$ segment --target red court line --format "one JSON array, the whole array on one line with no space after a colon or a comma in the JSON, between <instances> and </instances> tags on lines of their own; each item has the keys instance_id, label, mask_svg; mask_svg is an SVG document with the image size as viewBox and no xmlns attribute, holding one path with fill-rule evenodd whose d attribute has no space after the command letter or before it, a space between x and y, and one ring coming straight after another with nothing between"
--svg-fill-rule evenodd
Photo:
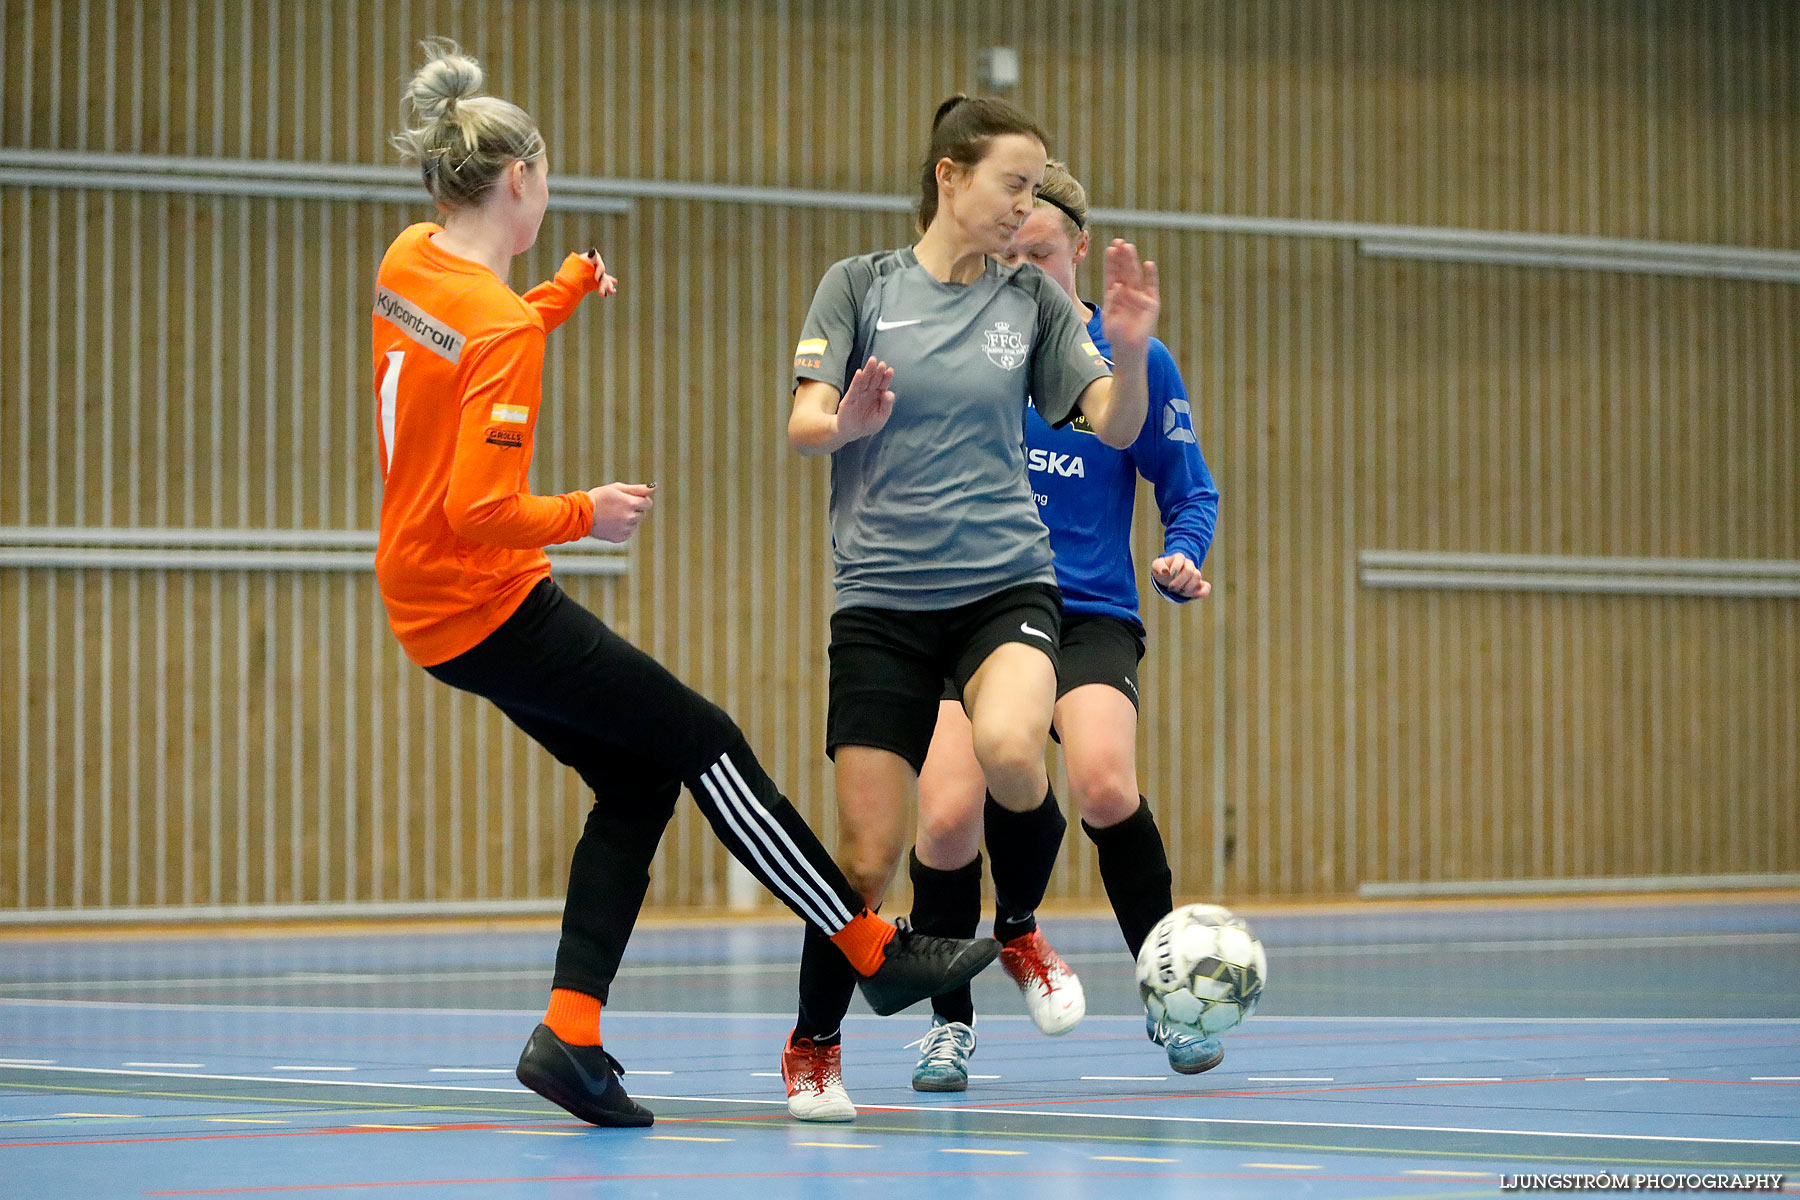
<instances>
[{"instance_id":1,"label":"red court line","mask_svg":"<svg viewBox=\"0 0 1800 1200\"><path fill-rule=\"evenodd\" d=\"M1416 1082L1289 1089L1245 1090L1224 1090L1167 1094L1149 1094L1032 1101L998 1101L989 1103L943 1106L943 1111L966 1111L993 1108L1031 1108L1098 1103L1120 1103L1151 1100L1202 1100L1359 1093L1364 1092L1456 1088L1492 1088L1513 1085L1535 1085L1591 1082L1587 1076L1468 1081ZM1758 1087L1800 1086L1795 1084L1708 1079L1671 1079L1668 1083L1707 1084L1729 1084Z\"/></svg>"},{"instance_id":2,"label":"red court line","mask_svg":"<svg viewBox=\"0 0 1800 1200\"><path fill-rule=\"evenodd\" d=\"M726 1181L792 1179L959 1179L982 1178L1005 1179L1154 1179L1281 1180L1292 1183L1299 1178L1293 1174L1241 1172L1175 1172L1153 1169L1141 1171L1008 1171L857 1171L813 1172L799 1171L671 1174L588 1174L518 1177L376 1181L342 1183L270 1185L233 1188L154 1191L143 1194L161 1197L248 1195L287 1192L417 1187L484 1186L525 1183L606 1182ZM1424 1186L1439 1186L1448 1181L1391 1175L1307 1174L1305 1180L1316 1180L1420 1184ZM1471 1179L1465 1182L1478 1185L1484 1181Z\"/></svg>"},{"instance_id":3,"label":"red court line","mask_svg":"<svg viewBox=\"0 0 1800 1200\"><path fill-rule=\"evenodd\" d=\"M229 1140L233 1141L335 1135L379 1134L386 1132L408 1133L540 1128L509 1123L468 1123L449 1125L434 1124L428 1129L327 1126L288 1130L233 1133L125 1137L105 1139L61 1140L34 1142L0 1142L0 1150L84 1146L148 1144ZM577 1127L583 1129L592 1128L584 1124Z\"/></svg>"}]
</instances>

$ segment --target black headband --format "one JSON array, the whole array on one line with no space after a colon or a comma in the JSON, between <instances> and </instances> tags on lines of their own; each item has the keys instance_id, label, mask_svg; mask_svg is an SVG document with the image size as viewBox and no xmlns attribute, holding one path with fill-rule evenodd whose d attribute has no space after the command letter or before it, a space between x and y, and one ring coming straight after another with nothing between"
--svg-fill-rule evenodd
<instances>
[{"instance_id":1,"label":"black headband","mask_svg":"<svg viewBox=\"0 0 1800 1200\"><path fill-rule=\"evenodd\" d=\"M1068 206L1042 191L1035 192L1036 199L1049 204L1056 208L1069 218L1079 230L1085 230L1085 219Z\"/></svg>"}]
</instances>

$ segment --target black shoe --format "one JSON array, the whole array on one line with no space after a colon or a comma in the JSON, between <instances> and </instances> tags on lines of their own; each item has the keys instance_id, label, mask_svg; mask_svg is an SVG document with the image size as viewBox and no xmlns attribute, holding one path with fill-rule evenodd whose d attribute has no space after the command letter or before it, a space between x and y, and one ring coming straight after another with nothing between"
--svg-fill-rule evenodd
<instances>
[{"instance_id":1,"label":"black shoe","mask_svg":"<svg viewBox=\"0 0 1800 1200\"><path fill-rule=\"evenodd\" d=\"M916 933L904 918L896 922L897 932L885 947L885 962L873 975L858 980L864 997L878 1015L890 1015L924 999L947 993L969 982L999 955L999 943L990 938L952 939Z\"/></svg>"},{"instance_id":2,"label":"black shoe","mask_svg":"<svg viewBox=\"0 0 1800 1200\"><path fill-rule=\"evenodd\" d=\"M574 1046L563 1041L546 1024L539 1024L529 1039L519 1061L515 1074L521 1083L581 1119L601 1127L647 1127L653 1123L653 1114L630 1098L618 1078L625 1073L617 1060L600 1046Z\"/></svg>"}]
</instances>

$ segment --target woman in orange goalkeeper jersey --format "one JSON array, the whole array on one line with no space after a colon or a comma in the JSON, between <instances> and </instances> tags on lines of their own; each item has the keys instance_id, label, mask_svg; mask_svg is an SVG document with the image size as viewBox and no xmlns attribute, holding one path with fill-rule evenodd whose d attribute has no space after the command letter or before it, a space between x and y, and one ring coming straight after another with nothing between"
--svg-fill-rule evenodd
<instances>
[{"instance_id":1,"label":"woman in orange goalkeeper jersey","mask_svg":"<svg viewBox=\"0 0 1800 1200\"><path fill-rule=\"evenodd\" d=\"M411 225L387 249L376 280L372 354L384 485L376 570L391 627L408 656L440 681L486 698L592 787L596 799L574 852L549 1007L519 1060L520 1080L583 1119L600 1125L649 1125L652 1117L622 1089L619 1064L600 1044L600 1012L647 890L651 859L685 783L730 852L794 912L826 934L858 972L871 1005L884 1014L966 981L995 957L993 941L926 938L874 916L758 762L732 719L568 597L552 579L544 547L588 537L623 543L652 509L652 485L616 483L552 496L532 495L527 479L539 409L545 339L590 292L610 296L618 287L596 251L567 257L553 279L519 295L506 282L511 260L534 243L548 200L546 145L533 119L511 103L481 93L481 68L451 43L433 40L406 96L419 123L393 140L418 169L444 221Z\"/></svg>"}]
</instances>

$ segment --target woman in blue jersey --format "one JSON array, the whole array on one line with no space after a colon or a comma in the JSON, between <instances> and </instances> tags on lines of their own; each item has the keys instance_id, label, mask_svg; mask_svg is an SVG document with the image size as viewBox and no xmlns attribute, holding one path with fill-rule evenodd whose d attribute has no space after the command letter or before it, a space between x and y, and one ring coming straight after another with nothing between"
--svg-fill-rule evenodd
<instances>
[{"instance_id":1,"label":"woman in blue jersey","mask_svg":"<svg viewBox=\"0 0 1800 1200\"><path fill-rule=\"evenodd\" d=\"M1150 563L1150 581L1162 595L1178 604L1207 595L1211 587L1199 574L1214 531L1219 497L1196 439L1183 380L1165 345L1151 337L1147 351L1148 416L1138 437L1122 450L1103 443L1081 418L1058 430L1027 410L1025 443L1035 498L1050 535L1065 612L1059 648L1059 681L1054 721L1083 830L1097 847L1102 879L1128 948L1134 956L1153 925L1172 909L1172 879L1162 838L1136 779L1137 674L1145 643L1129 542L1138 475L1152 482L1164 529L1163 553ZM921 779L921 820L911 870L914 887L913 925L923 933L977 927L980 904L983 783L962 704L946 699ZM1090 248L1086 189L1059 163L1051 162L1038 192L1038 205L1014 238L1006 261L1037 265L1083 309L1091 336L1104 356L1109 350L1104 320L1076 291L1076 269ZM966 985L933 1001L934 1018L913 1077L916 1090L959 1091L967 1087L968 1060L976 1043L971 992ZM1055 1034L1071 1028L1085 1009L1079 982L1047 945L1040 959L1047 969L1020 983L1039 1029ZM1223 1054L1216 1042L1152 1026L1147 1029L1177 1071L1194 1074L1217 1065ZM1017 921L1021 903L996 875L998 922ZM990 857L998 845L992 821L986 825Z\"/></svg>"},{"instance_id":2,"label":"woman in blue jersey","mask_svg":"<svg viewBox=\"0 0 1800 1200\"><path fill-rule=\"evenodd\" d=\"M879 902L898 866L945 679L954 679L968 708L973 754L995 803L993 871L1022 902L1023 920L1000 928L999 938L1015 958L1031 959L1041 941L1031 915L1048 881L1065 826L1043 765L1055 696L1060 609L1049 539L1032 497L1019 430L1028 401L1053 425L1081 416L1111 446L1129 446L1143 425L1149 390L1145 364L1159 306L1155 268L1122 241L1108 248L1105 326L1117 353L1110 367L1089 338L1084 314L1039 268L997 261L1032 211L1047 162L1046 137L1028 117L1003 101L956 96L939 106L921 173L920 237L915 245L842 259L822 278L796 347L789 441L802 454L832 454L831 520L835 600L831 629L827 749L835 763L840 865L871 906ZM808 1120L851 1120L856 1115L841 1079L840 1025L854 989L828 945L809 931L802 957L799 1012L781 1061L791 1115Z\"/></svg>"}]
</instances>

